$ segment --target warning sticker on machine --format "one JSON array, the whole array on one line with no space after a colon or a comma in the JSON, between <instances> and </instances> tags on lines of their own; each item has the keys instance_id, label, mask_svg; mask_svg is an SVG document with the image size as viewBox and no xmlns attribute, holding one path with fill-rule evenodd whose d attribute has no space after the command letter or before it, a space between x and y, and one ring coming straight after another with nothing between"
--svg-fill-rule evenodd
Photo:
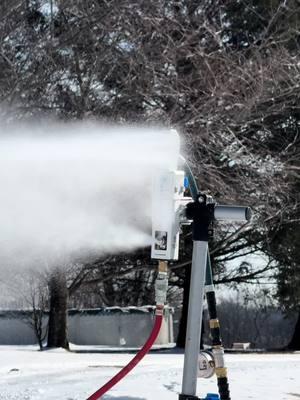
<instances>
[{"instance_id":1,"label":"warning sticker on machine","mask_svg":"<svg viewBox=\"0 0 300 400\"><path fill-rule=\"evenodd\" d=\"M168 235L167 231L155 231L155 244L154 246L155 250L161 250L166 251L167 249L167 239Z\"/></svg>"}]
</instances>

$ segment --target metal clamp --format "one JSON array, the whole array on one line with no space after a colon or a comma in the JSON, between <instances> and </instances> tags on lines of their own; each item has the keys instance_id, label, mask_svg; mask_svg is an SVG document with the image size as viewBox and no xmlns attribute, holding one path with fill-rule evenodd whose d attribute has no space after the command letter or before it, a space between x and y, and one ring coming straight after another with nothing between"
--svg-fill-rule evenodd
<instances>
[{"instance_id":1,"label":"metal clamp","mask_svg":"<svg viewBox=\"0 0 300 400\"><path fill-rule=\"evenodd\" d=\"M167 272L159 272L155 283L155 298L156 304L164 305L166 303L168 284L168 276Z\"/></svg>"}]
</instances>

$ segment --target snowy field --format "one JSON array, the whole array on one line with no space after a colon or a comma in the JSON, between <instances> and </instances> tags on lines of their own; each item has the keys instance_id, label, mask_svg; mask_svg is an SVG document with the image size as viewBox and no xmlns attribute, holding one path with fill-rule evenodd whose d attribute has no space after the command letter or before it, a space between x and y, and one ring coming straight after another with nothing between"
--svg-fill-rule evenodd
<instances>
[{"instance_id":1,"label":"snowy field","mask_svg":"<svg viewBox=\"0 0 300 400\"><path fill-rule=\"evenodd\" d=\"M74 353L58 349L45 352L37 351L37 347L29 346L0 346L0 400L84 400L104 383L131 359L132 354ZM295 400L300 399L300 352L292 354L227 354L226 359L229 371L232 400L254 399L259 400ZM177 400L181 387L183 355L169 352L153 352L144 359L141 364L103 398L107 400ZM203 396L208 392L217 393L216 381L214 377L208 380L198 380L198 395Z\"/></svg>"}]
</instances>

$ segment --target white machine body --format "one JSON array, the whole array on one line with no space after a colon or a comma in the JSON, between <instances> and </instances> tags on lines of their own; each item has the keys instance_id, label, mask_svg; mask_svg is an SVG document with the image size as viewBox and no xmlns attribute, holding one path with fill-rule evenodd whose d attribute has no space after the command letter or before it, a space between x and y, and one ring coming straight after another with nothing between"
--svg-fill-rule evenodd
<instances>
[{"instance_id":1,"label":"white machine body","mask_svg":"<svg viewBox=\"0 0 300 400\"><path fill-rule=\"evenodd\" d=\"M163 260L177 260L179 251L179 241L180 215L185 206L191 199L184 196L184 171L177 171L163 170L153 180L152 209L152 239L151 258Z\"/></svg>"},{"instance_id":2,"label":"white machine body","mask_svg":"<svg viewBox=\"0 0 300 400\"><path fill-rule=\"evenodd\" d=\"M151 258L162 260L178 260L179 246L179 241L180 225L185 224L189 224L193 221L186 220L185 209L187 204L194 200L190 197L186 197L184 183L185 179L185 175L183 171L175 170L162 170L153 178L152 199L152 235ZM248 207L215 205L214 212L214 217L218 220L225 220L246 221L251 218L251 211Z\"/></svg>"}]
</instances>

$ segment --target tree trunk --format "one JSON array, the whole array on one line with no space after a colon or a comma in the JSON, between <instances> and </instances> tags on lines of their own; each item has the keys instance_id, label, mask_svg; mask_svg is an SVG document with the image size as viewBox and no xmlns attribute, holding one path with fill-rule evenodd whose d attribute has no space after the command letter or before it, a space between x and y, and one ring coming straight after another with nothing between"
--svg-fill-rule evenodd
<instances>
[{"instance_id":1,"label":"tree trunk","mask_svg":"<svg viewBox=\"0 0 300 400\"><path fill-rule=\"evenodd\" d=\"M298 318L295 326L293 335L291 340L287 346L287 349L290 350L297 351L295 350L300 350L300 312L299 310L298 317Z\"/></svg>"},{"instance_id":2,"label":"tree trunk","mask_svg":"<svg viewBox=\"0 0 300 400\"><path fill-rule=\"evenodd\" d=\"M41 351L43 350L43 322L44 310L37 310L35 307L33 310L33 314L32 319L34 331Z\"/></svg>"},{"instance_id":3,"label":"tree trunk","mask_svg":"<svg viewBox=\"0 0 300 400\"><path fill-rule=\"evenodd\" d=\"M69 348L67 337L67 315L68 293L66 278L65 273L61 270L57 268L53 272L49 282L50 302L49 322L47 347L50 348L57 347L61 347L67 349Z\"/></svg>"}]
</instances>

